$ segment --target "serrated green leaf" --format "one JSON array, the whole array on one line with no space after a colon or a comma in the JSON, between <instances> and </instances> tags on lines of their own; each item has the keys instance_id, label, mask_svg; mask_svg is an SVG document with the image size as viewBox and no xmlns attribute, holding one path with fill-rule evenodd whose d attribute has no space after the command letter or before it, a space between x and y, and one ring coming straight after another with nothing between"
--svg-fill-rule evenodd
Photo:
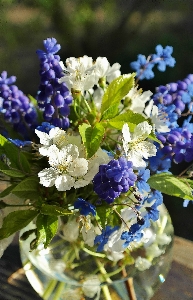
<instances>
[{"instance_id":1,"label":"serrated green leaf","mask_svg":"<svg viewBox=\"0 0 193 300\"><path fill-rule=\"evenodd\" d=\"M3 170L1 169L0 171L6 175L10 176L11 177L17 177L15 178L21 177L19 178L25 177L25 175L22 171L18 170L9 169L7 170Z\"/></svg>"},{"instance_id":2,"label":"serrated green leaf","mask_svg":"<svg viewBox=\"0 0 193 300\"><path fill-rule=\"evenodd\" d=\"M37 229L37 233L36 248L39 243L44 243L44 247L47 248L47 247L57 232L58 228L58 219L56 216L52 216L44 215L40 214L37 219L36 223Z\"/></svg>"},{"instance_id":3,"label":"serrated green leaf","mask_svg":"<svg viewBox=\"0 0 193 300\"><path fill-rule=\"evenodd\" d=\"M35 210L16 210L18 211L14 211L9 214L3 219L3 224L1 229L0 227L0 239L3 239L9 237L9 236L25 227L37 216L39 212Z\"/></svg>"},{"instance_id":4,"label":"serrated green leaf","mask_svg":"<svg viewBox=\"0 0 193 300\"><path fill-rule=\"evenodd\" d=\"M34 176L32 176L25 179L15 186L13 190L12 188L12 193L21 198L28 199L34 199L36 200L38 196L39 182L39 181L38 177Z\"/></svg>"},{"instance_id":5,"label":"serrated green leaf","mask_svg":"<svg viewBox=\"0 0 193 300\"><path fill-rule=\"evenodd\" d=\"M16 183L12 184L12 185L8 187L0 193L0 198L2 198L10 194L12 191L17 185L17 183Z\"/></svg>"},{"instance_id":6,"label":"serrated green leaf","mask_svg":"<svg viewBox=\"0 0 193 300\"><path fill-rule=\"evenodd\" d=\"M31 170L30 165L28 161L19 148L12 143L7 140L6 138L1 135L0 136L0 155L3 154L5 154L8 159L10 160L12 169L13 168L18 169L27 173L31 173Z\"/></svg>"},{"instance_id":7,"label":"serrated green leaf","mask_svg":"<svg viewBox=\"0 0 193 300\"><path fill-rule=\"evenodd\" d=\"M123 97L127 95L127 94L133 86L134 84L134 79L135 73L131 74L122 75L112 81L109 85L103 97L101 107L101 112L102 114L112 106L117 105L123 98Z\"/></svg>"},{"instance_id":8,"label":"serrated green leaf","mask_svg":"<svg viewBox=\"0 0 193 300\"><path fill-rule=\"evenodd\" d=\"M184 183L184 181L179 178L177 178L174 176L168 173L159 173L161 174L156 174L152 176L148 179L148 184L149 184L151 188L161 191L161 192L172 196L179 197L184 199L193 200L192 189L191 187Z\"/></svg>"},{"instance_id":9,"label":"serrated green leaf","mask_svg":"<svg viewBox=\"0 0 193 300\"><path fill-rule=\"evenodd\" d=\"M106 120L111 119L118 114L118 109L119 103L115 103L117 104L112 105L107 109L106 109L102 115L101 120Z\"/></svg>"},{"instance_id":10,"label":"serrated green leaf","mask_svg":"<svg viewBox=\"0 0 193 300\"><path fill-rule=\"evenodd\" d=\"M133 132L136 125L142 122L147 121L143 116L137 113L135 113L130 110L128 110L128 111L115 117L108 122L111 126L117 129L121 130L124 124L127 123L129 127L131 132Z\"/></svg>"},{"instance_id":11,"label":"serrated green leaf","mask_svg":"<svg viewBox=\"0 0 193 300\"><path fill-rule=\"evenodd\" d=\"M79 131L81 135L84 145L86 149L87 155L88 158L92 157L96 152L100 146L100 144L104 135L105 130L103 126L99 123L98 123L93 127L87 124L84 124L79 126Z\"/></svg>"},{"instance_id":12,"label":"serrated green leaf","mask_svg":"<svg viewBox=\"0 0 193 300\"><path fill-rule=\"evenodd\" d=\"M45 215L59 216L66 215L68 215L72 213L68 210L61 207L59 207L55 205L43 204L45 205L42 205L41 209L41 213Z\"/></svg>"}]
</instances>

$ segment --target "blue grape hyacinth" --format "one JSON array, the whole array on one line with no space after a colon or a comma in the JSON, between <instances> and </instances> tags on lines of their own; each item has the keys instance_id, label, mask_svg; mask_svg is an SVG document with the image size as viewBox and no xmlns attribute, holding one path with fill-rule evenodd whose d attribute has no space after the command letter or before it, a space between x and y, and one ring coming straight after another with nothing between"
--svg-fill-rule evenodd
<instances>
[{"instance_id":1,"label":"blue grape hyacinth","mask_svg":"<svg viewBox=\"0 0 193 300\"><path fill-rule=\"evenodd\" d=\"M70 110L69 106L72 102L72 97L65 83L59 84L58 79L62 77L62 68L60 65L60 56L56 54L60 49L61 47L57 42L56 38L49 38L43 41L45 51L41 50L36 51L40 61L40 70L39 72L41 80L37 97L38 106L43 112L44 121L49 122L53 125L61 128L67 130L70 124L68 117Z\"/></svg>"},{"instance_id":2,"label":"blue grape hyacinth","mask_svg":"<svg viewBox=\"0 0 193 300\"><path fill-rule=\"evenodd\" d=\"M99 196L101 198L106 201L106 202L111 203L122 193L126 193L129 189L130 187L134 185L135 181L137 180L137 176L134 173L132 167L132 162L128 161L123 157L118 158L120 159L114 159L112 160L107 164L100 165L99 170L99 171L95 176L93 180L94 190Z\"/></svg>"}]
</instances>

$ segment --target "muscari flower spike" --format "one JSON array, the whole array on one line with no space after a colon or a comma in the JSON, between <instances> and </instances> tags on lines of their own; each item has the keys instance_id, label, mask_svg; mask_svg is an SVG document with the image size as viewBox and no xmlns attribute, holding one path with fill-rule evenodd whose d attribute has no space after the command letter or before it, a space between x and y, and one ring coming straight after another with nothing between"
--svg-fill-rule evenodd
<instances>
[{"instance_id":1,"label":"muscari flower spike","mask_svg":"<svg viewBox=\"0 0 193 300\"><path fill-rule=\"evenodd\" d=\"M108 203L112 203L116 197L117 198L121 193L124 193L128 191L131 186L133 186L137 178L137 177L134 173L132 167L132 162L128 161L123 157L121 157L117 160L113 159L108 164L104 164L99 166L99 172L94 176L93 181L93 188L95 192L99 195L99 197L106 201Z\"/></svg>"}]
</instances>

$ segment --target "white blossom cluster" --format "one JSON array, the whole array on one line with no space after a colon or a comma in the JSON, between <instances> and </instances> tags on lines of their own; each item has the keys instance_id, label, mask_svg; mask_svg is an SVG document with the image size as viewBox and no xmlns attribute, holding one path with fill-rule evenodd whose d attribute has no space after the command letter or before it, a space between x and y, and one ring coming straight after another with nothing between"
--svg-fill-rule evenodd
<instances>
[{"instance_id":1,"label":"white blossom cluster","mask_svg":"<svg viewBox=\"0 0 193 300\"><path fill-rule=\"evenodd\" d=\"M40 155L47 156L50 167L44 169L38 173L40 180L40 184L46 187L50 187L55 185L58 191L64 191L69 190L73 187L77 189L78 188L83 187L89 184L98 171L99 165L103 163L109 163L109 158L106 152L104 152L100 147L93 157L86 160L86 152L79 135L69 135L63 130L57 127L50 129L49 134L36 130L35 131L39 138L42 145L39 149Z\"/></svg>"}]
</instances>

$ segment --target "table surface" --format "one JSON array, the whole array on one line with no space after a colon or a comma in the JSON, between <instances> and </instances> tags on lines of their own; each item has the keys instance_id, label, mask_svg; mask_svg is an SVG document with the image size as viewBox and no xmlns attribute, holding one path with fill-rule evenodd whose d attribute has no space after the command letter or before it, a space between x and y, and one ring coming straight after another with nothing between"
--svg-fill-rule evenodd
<instances>
[{"instance_id":1,"label":"table surface","mask_svg":"<svg viewBox=\"0 0 193 300\"><path fill-rule=\"evenodd\" d=\"M193 300L193 242L183 239L184 238L175 237L173 253L173 260L172 264L171 269L166 280L161 287L154 296L151 300ZM0 260L0 300L41 300L41 299L32 288L24 274L21 264L17 242L15 242L6 250L3 256Z\"/></svg>"}]
</instances>

